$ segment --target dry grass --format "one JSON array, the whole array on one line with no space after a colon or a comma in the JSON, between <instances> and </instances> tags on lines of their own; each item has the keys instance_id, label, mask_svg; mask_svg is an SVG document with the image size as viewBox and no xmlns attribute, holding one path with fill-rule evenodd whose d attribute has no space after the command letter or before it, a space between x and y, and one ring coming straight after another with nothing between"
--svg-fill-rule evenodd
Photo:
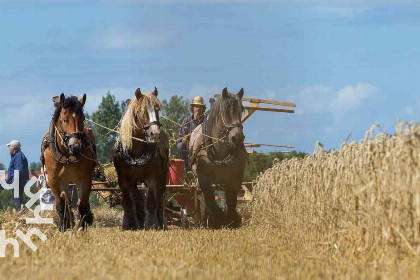
<instances>
[{"instance_id":1,"label":"dry grass","mask_svg":"<svg viewBox=\"0 0 420 280\"><path fill-rule=\"evenodd\" d=\"M299 159L293 159L277 163L258 178L254 193L255 202L253 206L252 224L268 226L278 229L282 235L290 235L308 244L318 244L336 251L335 256L359 263L392 263L402 258L408 258L419 264L420 252L420 128L417 122L399 124L395 135L391 137L383 133L373 137L375 126L370 129L360 144L354 142L343 144L341 149L326 153L319 144L314 155Z\"/></svg>"},{"instance_id":2,"label":"dry grass","mask_svg":"<svg viewBox=\"0 0 420 280\"><path fill-rule=\"evenodd\" d=\"M420 155L419 128L414 123L411 127L399 128L395 136L390 137L380 134L374 140L370 131L362 144L344 144L341 150L327 153L321 149L314 155L300 160L294 159L276 164L259 177L254 193L255 197L253 204L241 208L241 213L250 217L239 230L173 229L164 232L150 231L124 232L120 230L121 213L113 209L101 208L95 211L96 223L85 232L79 231L58 232L55 226L48 225L41 228L49 237L45 244L34 238L39 247L35 253L22 244L20 258L13 258L9 247L6 259L0 260L0 275L13 279L47 279L51 278L80 279L273 279L305 278L326 279L338 278L355 279L375 278L414 279L420 275L419 240L419 177L419 159ZM24 231L28 228L18 214L4 213L0 215L1 226L7 230L9 238L19 228Z\"/></svg>"},{"instance_id":3,"label":"dry grass","mask_svg":"<svg viewBox=\"0 0 420 280\"><path fill-rule=\"evenodd\" d=\"M320 279L341 277L356 278L374 278L384 276L395 278L402 276L414 278L417 272L416 264L404 261L390 267L375 263L357 264L345 260L332 257L332 253L317 246L308 245L263 227L258 228L247 227L237 230L219 230L215 231L202 229L190 230L176 229L164 232L157 231L123 232L117 228L92 228L85 232L69 232L62 234L55 231L51 231L47 242L39 245L39 249L34 253L26 247L22 247L21 257L14 259L10 255L0 263L0 275L6 275L11 279L45 279L54 278L77 279L255 279L314 278Z\"/></svg>"}]
</instances>

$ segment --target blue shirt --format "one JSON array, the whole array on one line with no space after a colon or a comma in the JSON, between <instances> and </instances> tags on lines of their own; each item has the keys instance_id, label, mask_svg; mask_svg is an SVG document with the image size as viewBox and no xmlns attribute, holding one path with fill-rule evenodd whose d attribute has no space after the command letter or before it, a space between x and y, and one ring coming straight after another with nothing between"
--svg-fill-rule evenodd
<instances>
[{"instance_id":1,"label":"blue shirt","mask_svg":"<svg viewBox=\"0 0 420 280\"><path fill-rule=\"evenodd\" d=\"M14 171L17 170L19 171L19 184L25 184L29 179L29 174L28 163L27 159L23 153L19 150L12 155L11 154L11 159L8 170L8 178L6 182L10 184L14 182Z\"/></svg>"},{"instance_id":2,"label":"blue shirt","mask_svg":"<svg viewBox=\"0 0 420 280\"><path fill-rule=\"evenodd\" d=\"M187 115L183 120L181 125L179 129L179 137L177 141L178 143L182 141L182 137L184 137L184 136L192 133L195 128L199 125L203 123L204 117L204 115L199 118L199 120L195 120L193 119L193 115Z\"/></svg>"}]
</instances>

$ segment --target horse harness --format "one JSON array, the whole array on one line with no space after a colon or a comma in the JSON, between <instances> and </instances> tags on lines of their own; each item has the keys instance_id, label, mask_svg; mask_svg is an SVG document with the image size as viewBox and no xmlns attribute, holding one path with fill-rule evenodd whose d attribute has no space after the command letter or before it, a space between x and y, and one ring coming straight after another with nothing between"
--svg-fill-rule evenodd
<instances>
[{"instance_id":1,"label":"horse harness","mask_svg":"<svg viewBox=\"0 0 420 280\"><path fill-rule=\"evenodd\" d=\"M49 131L44 137L41 148L41 161L44 165L45 160L44 157L44 153L47 147L49 147L51 154L56 161L62 164L71 164L79 162L83 156L83 153L87 150L91 151L92 156L92 160L96 161L97 159L96 147L94 142L85 132L81 132L65 133L61 126L61 131L58 130L53 120L51 120L50 124ZM68 141L72 138L76 138L80 140L85 148L84 151L77 156L71 155L67 156L62 153L59 148L56 139L57 131L63 145L68 149Z\"/></svg>"},{"instance_id":2,"label":"horse harness","mask_svg":"<svg viewBox=\"0 0 420 280\"><path fill-rule=\"evenodd\" d=\"M154 142L154 138L152 133L150 131L151 126L154 125L161 127L161 123L158 121L153 121L141 127L137 127L134 129L142 130L146 136L146 145L141 156L137 159L133 158L128 152L128 151L123 149L121 141L118 143L116 151L121 153L121 157L123 162L128 165L135 166L142 166L146 165L157 151L156 142Z\"/></svg>"},{"instance_id":3,"label":"horse harness","mask_svg":"<svg viewBox=\"0 0 420 280\"><path fill-rule=\"evenodd\" d=\"M229 165L235 162L235 147L229 147L229 154L223 159L219 159L217 156L217 152L212 142L210 137L207 136L211 134L208 127L208 115L204 118L203 127L203 137L204 141L201 145L200 149L205 149L207 153L207 156L211 163L217 166L225 165ZM239 128L243 129L243 125L239 122L228 125L227 126L222 116L223 127L220 129L225 138L233 128Z\"/></svg>"}]
</instances>

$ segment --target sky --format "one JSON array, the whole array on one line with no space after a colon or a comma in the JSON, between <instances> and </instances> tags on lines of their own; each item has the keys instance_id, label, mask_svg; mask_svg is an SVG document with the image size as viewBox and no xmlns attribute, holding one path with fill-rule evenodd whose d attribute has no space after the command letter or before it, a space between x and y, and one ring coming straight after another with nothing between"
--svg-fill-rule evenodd
<instances>
[{"instance_id":1,"label":"sky","mask_svg":"<svg viewBox=\"0 0 420 280\"><path fill-rule=\"evenodd\" d=\"M373 124L380 124L379 131L393 133L398 120L420 120L420 6L417 1L403 0L318 0L243 1L239 0L179 1L77 1L16 1L0 0L0 144L0 161L7 166L10 158L6 144L13 139L19 140L29 161L39 161L41 141L48 128L53 108L51 98L62 93L80 96L87 94L86 111L91 112L96 109L103 95L109 91L120 100L131 98L138 86L145 92L151 92L157 85L160 99L167 99L176 94L190 99L199 94L207 100L226 86L234 94L243 86L246 96L297 103L296 114L257 112L244 123L245 141L294 146L296 150L312 153L318 140L327 149L339 148L350 134L349 141L359 141ZM266 152L278 149L264 148L257 150Z\"/></svg>"}]
</instances>

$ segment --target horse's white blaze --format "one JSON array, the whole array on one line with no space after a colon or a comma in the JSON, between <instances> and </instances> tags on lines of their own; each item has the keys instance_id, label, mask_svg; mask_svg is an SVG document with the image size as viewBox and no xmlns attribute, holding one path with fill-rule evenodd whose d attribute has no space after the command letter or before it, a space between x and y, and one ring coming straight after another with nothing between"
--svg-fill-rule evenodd
<instances>
[{"instance_id":1,"label":"horse's white blaze","mask_svg":"<svg viewBox=\"0 0 420 280\"><path fill-rule=\"evenodd\" d=\"M149 121L150 123L154 122L157 122L156 110L155 112L153 105L149 103L148 105L147 112L148 110ZM160 129L158 125L155 123L151 126L152 133L156 134L160 133Z\"/></svg>"}]
</instances>

